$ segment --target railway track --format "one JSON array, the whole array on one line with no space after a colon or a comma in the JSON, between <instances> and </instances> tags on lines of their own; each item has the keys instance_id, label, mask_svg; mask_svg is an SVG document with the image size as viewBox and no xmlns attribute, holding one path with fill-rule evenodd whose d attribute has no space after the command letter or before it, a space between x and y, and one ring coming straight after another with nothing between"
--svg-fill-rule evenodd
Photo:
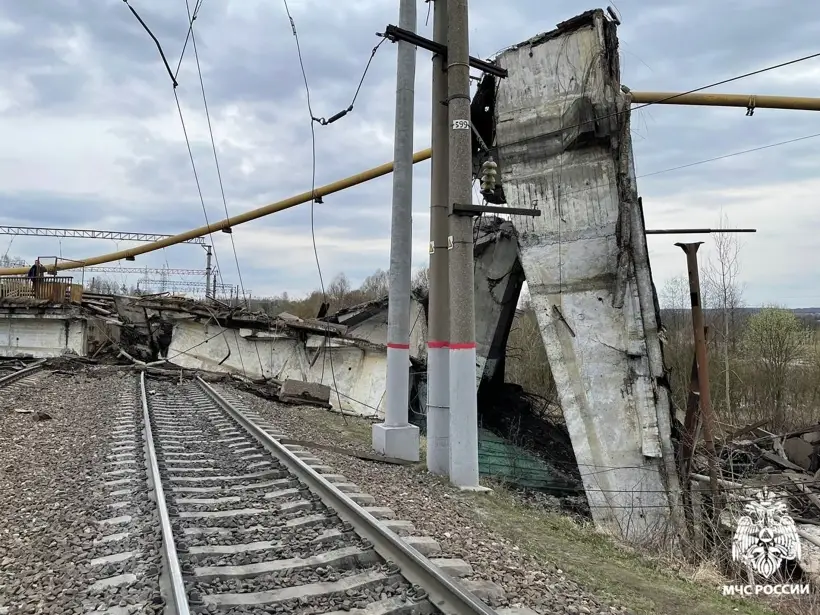
<instances>
[{"instance_id":1,"label":"railway track","mask_svg":"<svg viewBox=\"0 0 820 615\"><path fill-rule=\"evenodd\" d=\"M42 372L42 368L45 362L45 359L34 362L21 369L0 377L0 389L7 388L12 388L16 389L30 387L35 385L39 376Z\"/></svg>"},{"instance_id":2,"label":"railway track","mask_svg":"<svg viewBox=\"0 0 820 615\"><path fill-rule=\"evenodd\" d=\"M390 521L379 520L381 509L372 506L373 500L300 448L280 444L275 428L250 410L241 410L203 380L178 384L147 380L143 374L131 394L123 395L115 412L115 428L98 496L106 500L112 516L100 521L89 563L94 577L83 603L84 612L117 615L146 612L186 615L192 613L262 614L276 613L388 615L445 613L455 615L496 613L392 530Z\"/></svg>"}]
</instances>

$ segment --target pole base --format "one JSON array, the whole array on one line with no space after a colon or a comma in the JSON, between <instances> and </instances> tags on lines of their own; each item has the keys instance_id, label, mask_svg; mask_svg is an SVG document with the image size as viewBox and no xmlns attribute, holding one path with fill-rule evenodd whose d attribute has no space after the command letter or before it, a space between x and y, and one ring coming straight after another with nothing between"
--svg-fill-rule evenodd
<instances>
[{"instance_id":1,"label":"pole base","mask_svg":"<svg viewBox=\"0 0 820 615\"><path fill-rule=\"evenodd\" d=\"M420 439L419 429L416 425L394 426L388 426L382 423L372 425L372 435L373 449L378 453L386 456L413 462L419 461L420 457L419 451Z\"/></svg>"}]
</instances>

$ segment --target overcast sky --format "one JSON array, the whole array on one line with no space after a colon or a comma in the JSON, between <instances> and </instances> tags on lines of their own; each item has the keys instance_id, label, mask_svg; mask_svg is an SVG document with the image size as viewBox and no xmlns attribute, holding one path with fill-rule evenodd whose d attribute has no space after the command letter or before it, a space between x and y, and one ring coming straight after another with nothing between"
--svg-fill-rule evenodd
<instances>
[{"instance_id":1,"label":"overcast sky","mask_svg":"<svg viewBox=\"0 0 820 615\"><path fill-rule=\"evenodd\" d=\"M0 224L176 233L205 223L169 77L153 42L121 0L0 0ZM758 234L743 236L742 275L749 304L820 305L820 269L816 261L820 216L819 137L662 174L661 170L820 132L820 116L811 112L759 110L750 119L744 110L653 106L633 114L633 138L638 176L649 228L717 225L721 208L734 226L757 227ZM204 0L195 30L229 213L234 214L311 189L310 124L294 38L282 2L275 0ZM807 10L806 0L672 1L619 0L622 82L634 90L686 90L820 50L820 18ZM327 118L349 105L379 31L398 20L398 0L290 0L309 80L314 115ZM356 284L375 269L388 266L391 180L389 176L323 199L315 208L315 233L325 282L343 270ZM318 186L391 160L395 93L395 47L387 42L377 52L352 114L331 126L316 126ZM309 204L235 228L233 236L246 288L255 294L303 293L319 286L311 241ZM569 0L471 0L471 54L485 58L587 9L607 6ZM189 44L178 75L180 98L209 220L225 218L194 57ZM820 58L723 86L720 92L820 96ZM185 0L131 0L176 68L187 30ZM0 252L27 259L54 254L77 259L128 247L111 241L0 236ZM414 187L414 267L427 264L429 163L417 164ZM430 53L419 51L416 87L416 150L429 145ZM655 284L685 272L684 256L669 237L649 237ZM128 265L204 268L204 250L191 244L143 256ZM213 238L226 284L238 282L230 237L218 232ZM426 4L419 0L419 33L431 37Z\"/></svg>"}]
</instances>

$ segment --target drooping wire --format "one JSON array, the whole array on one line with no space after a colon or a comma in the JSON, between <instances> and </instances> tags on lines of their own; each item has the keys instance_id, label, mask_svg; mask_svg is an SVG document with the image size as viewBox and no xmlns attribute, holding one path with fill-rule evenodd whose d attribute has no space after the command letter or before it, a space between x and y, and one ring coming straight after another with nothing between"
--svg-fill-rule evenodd
<instances>
[{"instance_id":1,"label":"drooping wire","mask_svg":"<svg viewBox=\"0 0 820 615\"><path fill-rule=\"evenodd\" d=\"M193 33L193 23L197 18L200 9L204 0L198 0L193 10L192 15L189 11L189 26L183 46L180 55L174 75L175 79L178 76L188 43Z\"/></svg>"},{"instance_id":2,"label":"drooping wire","mask_svg":"<svg viewBox=\"0 0 820 615\"><path fill-rule=\"evenodd\" d=\"M197 6L201 6L201 0L198 1L192 14L189 0L185 1L189 22L189 32L196 63L202 97L212 148L217 176L226 219L230 218L219 161L210 115L198 51L195 32L193 23L196 16ZM241 292L246 308L250 310L250 303L246 293L233 232L229 235L236 266ZM256 352L262 377L264 378L265 374L258 345L253 343Z\"/></svg>"},{"instance_id":3,"label":"drooping wire","mask_svg":"<svg viewBox=\"0 0 820 615\"><path fill-rule=\"evenodd\" d=\"M198 194L212 246L212 250L220 281L223 285L222 269L220 265L215 244L213 240L213 232L209 220L200 181L195 162L189 137L177 91L178 83L168 63L159 41L135 10L129 5L127 0L122 0L155 42L173 85L172 89L186 144ZM243 375L248 376L241 353L239 353ZM181 64L184 49L180 59ZM192 28L192 22L188 25Z\"/></svg>"},{"instance_id":4,"label":"drooping wire","mask_svg":"<svg viewBox=\"0 0 820 615\"><path fill-rule=\"evenodd\" d=\"M153 40L157 48L168 74L172 81L174 88L178 87L178 84L174 74L171 69L161 45L159 41L147 25L133 7L129 4L128 0L122 0L123 2Z\"/></svg>"},{"instance_id":5,"label":"drooping wire","mask_svg":"<svg viewBox=\"0 0 820 615\"><path fill-rule=\"evenodd\" d=\"M659 170L637 175L635 179L639 179L677 171L718 161L761 151L772 148L799 142L820 137L820 132L768 144L717 156ZM578 194L610 187L616 185L616 181L613 179L602 183L599 183L572 190L562 192L563 196Z\"/></svg>"},{"instance_id":6,"label":"drooping wire","mask_svg":"<svg viewBox=\"0 0 820 615\"><path fill-rule=\"evenodd\" d=\"M295 23L290 11L287 0L283 0L283 4L290 23L296 45L297 53L306 93L307 108L310 118L312 165L311 176L311 194L310 219L312 245L319 278L323 304L327 302L327 296L323 279L323 275L317 247L315 231L315 206L317 199L315 190L317 166L316 147L315 123L319 122L313 112L310 96L310 90L303 59L300 42ZM332 351L328 352L330 326L326 326L326 341L323 347L323 368L324 370L325 358L329 358L331 376L339 407L339 411L346 423L346 418L342 406L341 397L336 379ZM358 88L355 94L358 95Z\"/></svg>"}]
</instances>

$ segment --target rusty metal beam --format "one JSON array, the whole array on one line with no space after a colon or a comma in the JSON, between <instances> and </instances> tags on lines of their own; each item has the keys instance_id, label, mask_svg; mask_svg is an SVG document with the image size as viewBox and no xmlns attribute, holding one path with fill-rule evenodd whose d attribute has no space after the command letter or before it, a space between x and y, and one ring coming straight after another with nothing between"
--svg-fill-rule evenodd
<instances>
[{"instance_id":1,"label":"rusty metal beam","mask_svg":"<svg viewBox=\"0 0 820 615\"><path fill-rule=\"evenodd\" d=\"M711 401L706 338L702 306L697 255L698 248L703 242L675 243L686 253L692 313L699 394L699 407L703 439L709 462L709 469L713 503L717 503L719 496L717 458L714 440L714 415Z\"/></svg>"}]
</instances>

